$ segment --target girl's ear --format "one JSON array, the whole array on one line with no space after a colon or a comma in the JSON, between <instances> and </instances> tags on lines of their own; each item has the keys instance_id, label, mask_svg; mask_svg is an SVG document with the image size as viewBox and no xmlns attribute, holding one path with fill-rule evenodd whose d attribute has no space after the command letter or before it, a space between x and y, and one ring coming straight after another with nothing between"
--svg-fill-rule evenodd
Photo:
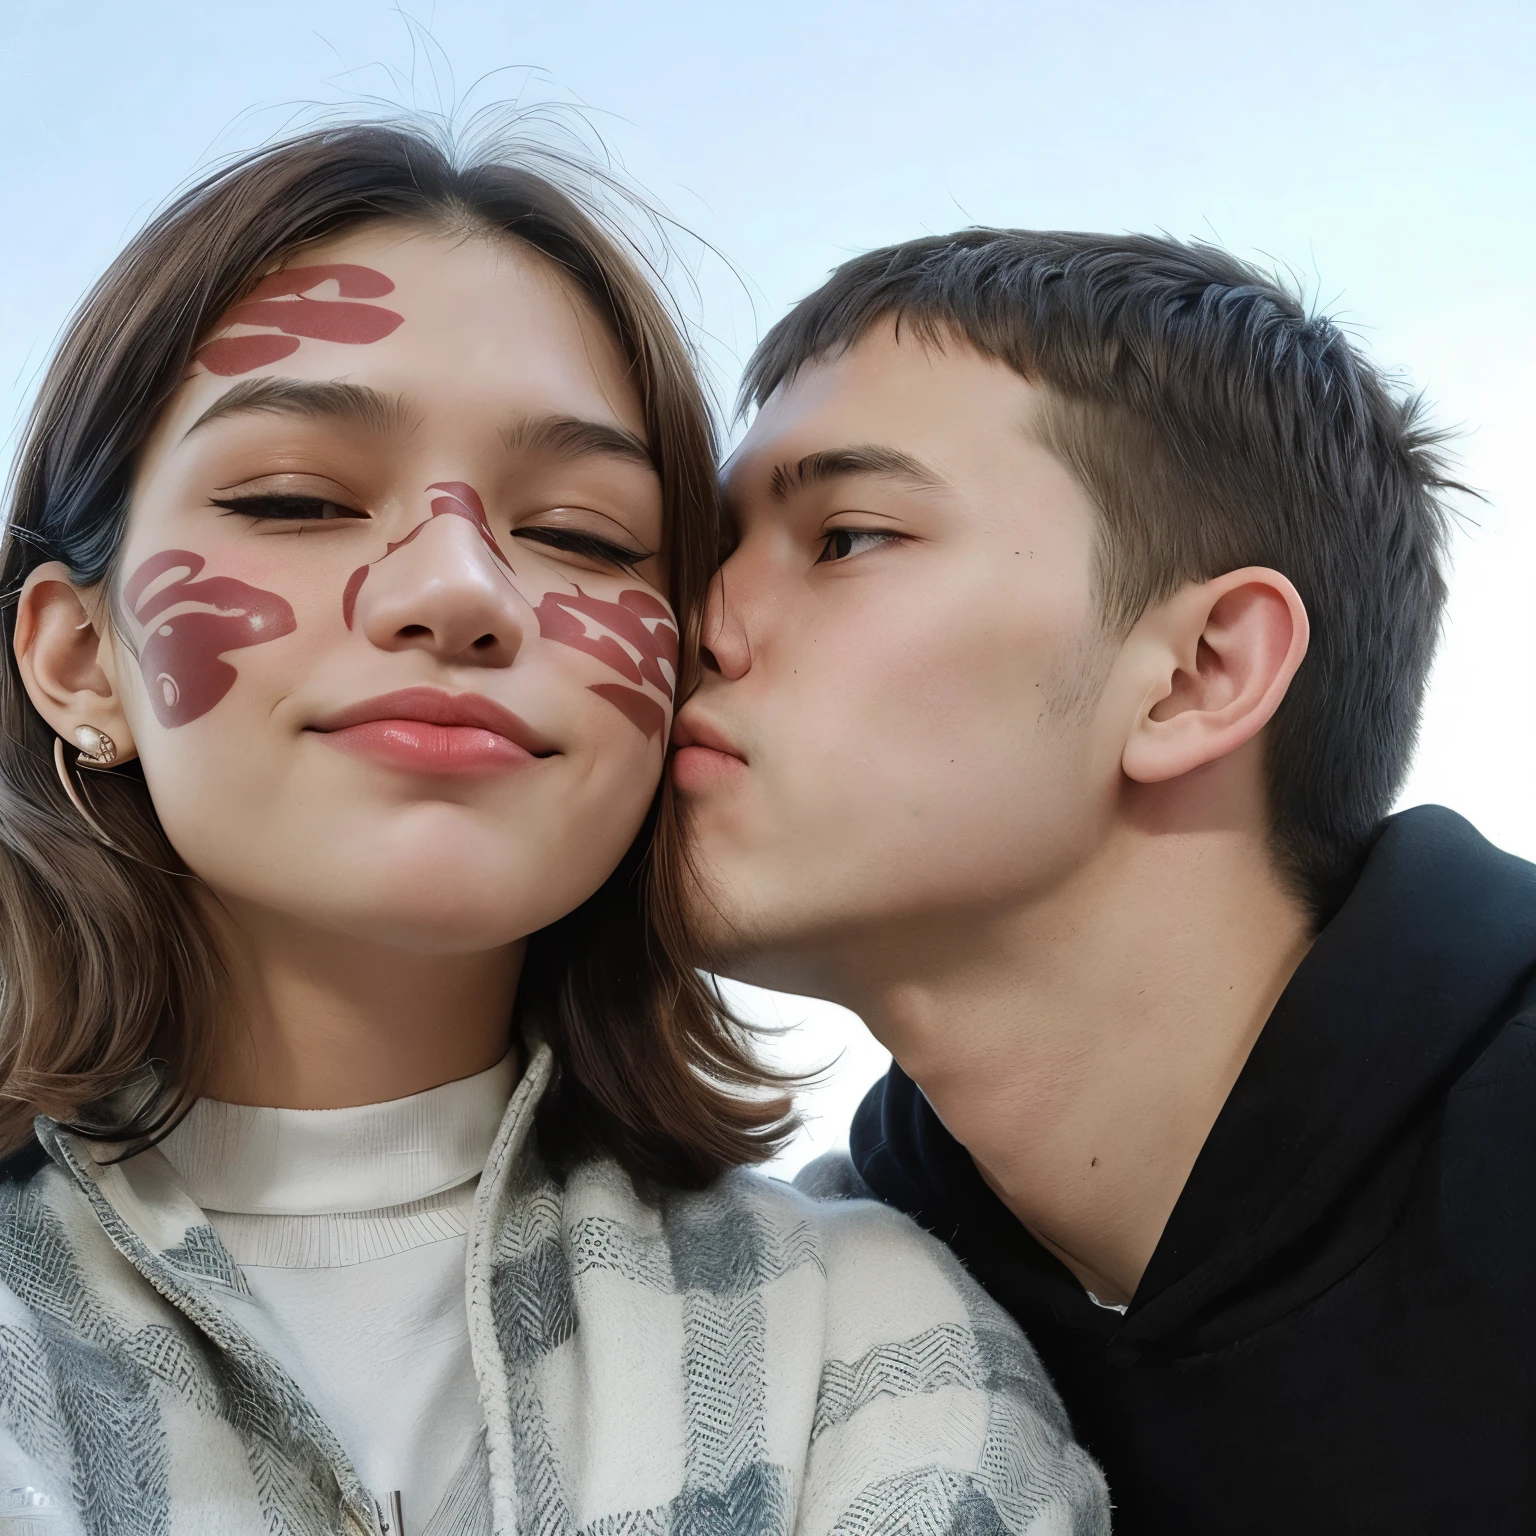
<instances>
[{"instance_id":1,"label":"girl's ear","mask_svg":"<svg viewBox=\"0 0 1536 1536\"><path fill-rule=\"evenodd\" d=\"M79 588L70 580L67 566L56 561L40 565L28 576L19 598L14 643L19 673L34 708L60 737L74 744L76 729L85 725L107 734L116 746L118 762L135 756L136 750L116 682L116 665L104 588Z\"/></svg>"}]
</instances>

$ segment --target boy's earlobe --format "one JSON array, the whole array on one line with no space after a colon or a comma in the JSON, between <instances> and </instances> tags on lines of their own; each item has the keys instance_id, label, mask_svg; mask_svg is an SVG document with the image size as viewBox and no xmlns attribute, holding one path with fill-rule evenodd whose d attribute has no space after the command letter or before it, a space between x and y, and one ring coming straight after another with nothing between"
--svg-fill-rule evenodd
<instances>
[{"instance_id":1,"label":"boy's earlobe","mask_svg":"<svg viewBox=\"0 0 1536 1536\"><path fill-rule=\"evenodd\" d=\"M1152 645L1166 660L1166 672L1150 690L1122 755L1122 767L1129 778L1147 784L1174 779L1235 752L1269 724L1308 648L1308 626L1305 608L1293 584L1278 571L1251 566L1183 589L1144 618Z\"/></svg>"},{"instance_id":2,"label":"boy's earlobe","mask_svg":"<svg viewBox=\"0 0 1536 1536\"><path fill-rule=\"evenodd\" d=\"M30 573L19 597L14 642L18 671L32 705L58 736L73 744L82 725L104 734L116 745L115 761L121 762L136 755L131 732L115 684L109 637L97 627L107 623L104 605L70 581L68 568L60 562L48 562Z\"/></svg>"}]
</instances>

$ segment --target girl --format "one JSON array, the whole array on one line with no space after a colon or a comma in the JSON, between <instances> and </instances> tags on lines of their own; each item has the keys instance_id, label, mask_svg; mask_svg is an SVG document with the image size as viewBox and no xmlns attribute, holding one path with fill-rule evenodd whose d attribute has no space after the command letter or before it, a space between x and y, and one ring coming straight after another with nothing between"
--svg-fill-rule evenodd
<instances>
[{"instance_id":1,"label":"girl","mask_svg":"<svg viewBox=\"0 0 1536 1536\"><path fill-rule=\"evenodd\" d=\"M0 1136L0 1510L52 1529L95 1533L1104 1530L1104 1491L1022 1339L938 1247L889 1212L858 1203L820 1205L749 1172L784 1136L787 1107L681 955L672 813L657 784L715 546L711 427L686 351L660 298L598 214L526 153L462 166L417 131L368 125L310 133L243 159L184 195L129 245L79 311L46 378L22 449L3 557L8 629L0 752Z\"/></svg>"}]
</instances>

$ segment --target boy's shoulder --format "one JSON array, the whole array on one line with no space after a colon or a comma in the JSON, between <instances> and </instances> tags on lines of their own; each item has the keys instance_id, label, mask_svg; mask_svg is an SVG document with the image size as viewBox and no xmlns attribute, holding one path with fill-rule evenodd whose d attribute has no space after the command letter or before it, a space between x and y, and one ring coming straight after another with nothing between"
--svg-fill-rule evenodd
<instances>
[{"instance_id":1,"label":"boy's shoulder","mask_svg":"<svg viewBox=\"0 0 1536 1536\"><path fill-rule=\"evenodd\" d=\"M823 1154L805 1164L791 1182L796 1189L818 1200L876 1199L875 1194L861 1176L847 1150L834 1150Z\"/></svg>"},{"instance_id":2,"label":"boy's shoulder","mask_svg":"<svg viewBox=\"0 0 1536 1536\"><path fill-rule=\"evenodd\" d=\"M1536 1009L1527 1004L1507 1020L1450 1089L1442 1125L1439 1173L1443 1214L1464 1263L1477 1272L1510 1312L1528 1320L1536 1317ZM1536 1326L1530 1327L1530 1338L1536 1344Z\"/></svg>"}]
</instances>

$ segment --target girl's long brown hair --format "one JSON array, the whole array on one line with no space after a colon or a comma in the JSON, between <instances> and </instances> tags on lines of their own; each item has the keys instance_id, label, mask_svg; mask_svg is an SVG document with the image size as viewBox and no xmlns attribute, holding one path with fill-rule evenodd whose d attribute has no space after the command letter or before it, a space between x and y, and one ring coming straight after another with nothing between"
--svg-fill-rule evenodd
<instances>
[{"instance_id":1,"label":"girl's long brown hair","mask_svg":"<svg viewBox=\"0 0 1536 1536\"><path fill-rule=\"evenodd\" d=\"M663 489L671 596L685 636L680 695L691 686L702 606L717 548L713 426L688 348L641 256L571 175L569 158L525 149L463 164L430 134L413 126L358 124L307 132L236 160L179 197L129 244L79 307L44 378L19 455L0 564L5 643L0 668L0 1154L22 1147L39 1112L139 1144L164 1133L201 1089L224 1003L224 970L135 764L88 779L96 816L126 855L103 848L68 801L53 771L53 733L27 700L13 653L17 592L36 564L60 559L82 586L110 579L124 532L134 459L208 329L260 278L305 244L368 221L391 218L519 239L557 265L610 327L631 367ZM636 1176L659 1185L700 1186L726 1167L767 1157L793 1128L782 1080L755 1061L749 1036L686 960L680 825L664 789L637 844L596 896L530 941L518 1005L554 1048L560 1075L539 1117L545 1152L561 1161L596 1150L613 1154ZM130 1110L102 1108L153 1062L162 1064Z\"/></svg>"}]
</instances>

